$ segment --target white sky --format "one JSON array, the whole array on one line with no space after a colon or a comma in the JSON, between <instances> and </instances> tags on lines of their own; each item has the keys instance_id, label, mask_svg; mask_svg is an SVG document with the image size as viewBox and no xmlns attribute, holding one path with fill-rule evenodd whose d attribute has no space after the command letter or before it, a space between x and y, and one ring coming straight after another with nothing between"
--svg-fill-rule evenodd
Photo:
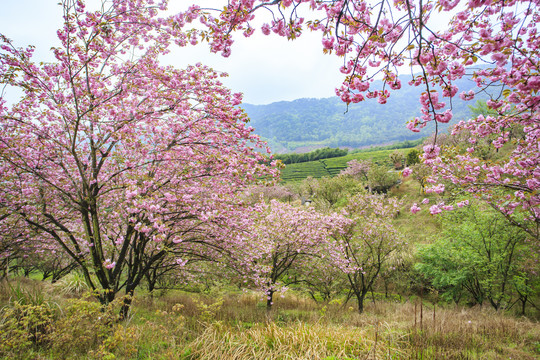
<instances>
[{"instance_id":1,"label":"white sky","mask_svg":"<svg viewBox=\"0 0 540 360\"><path fill-rule=\"evenodd\" d=\"M342 60L333 55L322 54L321 34L307 32L295 41L289 41L276 35L264 36L258 29L252 37L246 40L240 32L236 34L231 56L227 58L211 53L207 44L179 49L166 58L167 62L180 68L199 62L213 67L217 70L227 72L230 76L223 82L234 91L244 93L244 102L254 104L264 104L284 100L293 100L299 98L318 98L334 96L334 89L339 86L344 76L338 71ZM40 61L54 61L50 47L57 45L56 30L62 25L61 10L57 0L0 0L0 32L13 40L17 46L35 45L36 49L34 59ZM175 10L185 8L196 0L171 0ZM206 0L207 4L215 3L217 7L224 2L220 0Z\"/></svg>"}]
</instances>

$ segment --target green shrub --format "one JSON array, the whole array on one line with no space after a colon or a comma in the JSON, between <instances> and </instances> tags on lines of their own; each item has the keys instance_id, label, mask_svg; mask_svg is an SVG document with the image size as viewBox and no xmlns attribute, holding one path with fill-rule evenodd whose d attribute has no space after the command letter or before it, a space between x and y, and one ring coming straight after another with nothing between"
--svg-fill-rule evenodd
<instances>
[{"instance_id":1,"label":"green shrub","mask_svg":"<svg viewBox=\"0 0 540 360\"><path fill-rule=\"evenodd\" d=\"M37 305L23 304L16 301L0 310L0 356L20 359L29 357L29 353L33 348L46 342L54 319L54 312L52 308L46 304Z\"/></svg>"},{"instance_id":2,"label":"green shrub","mask_svg":"<svg viewBox=\"0 0 540 360\"><path fill-rule=\"evenodd\" d=\"M54 331L50 333L49 337L52 352L60 357L64 357L69 354L85 354L101 345L108 337L114 334L114 325L118 320L118 308L121 303L122 299L117 299L106 307L104 307L98 302L83 298L69 301L64 311L64 315L55 323Z\"/></svg>"}]
</instances>

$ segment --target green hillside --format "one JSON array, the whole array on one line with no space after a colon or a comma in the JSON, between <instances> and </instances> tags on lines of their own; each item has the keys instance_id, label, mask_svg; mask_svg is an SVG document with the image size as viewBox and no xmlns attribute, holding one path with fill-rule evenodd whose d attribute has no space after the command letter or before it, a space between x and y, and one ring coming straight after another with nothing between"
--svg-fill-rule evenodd
<instances>
[{"instance_id":1,"label":"green hillside","mask_svg":"<svg viewBox=\"0 0 540 360\"><path fill-rule=\"evenodd\" d=\"M408 121L419 115L420 104L418 99L422 89L405 85L402 90L392 93L386 104L382 105L370 100L348 106L337 97L320 99L299 99L292 101L285 101L262 105L242 104L249 117L256 133L267 140L274 153L305 152L325 147L358 148L388 144L409 140L415 140L430 135L434 130L434 124L430 124L419 133L410 132L405 126ZM455 98L452 103L452 110L455 120L466 120L472 115L468 106L473 104ZM461 80L458 85L460 89L466 90L475 86L474 82ZM449 126L441 123L438 130L443 131ZM406 84L405 78L401 81Z\"/></svg>"},{"instance_id":2,"label":"green hillside","mask_svg":"<svg viewBox=\"0 0 540 360\"><path fill-rule=\"evenodd\" d=\"M281 180L284 182L289 182L300 181L310 176L316 178L320 178L324 176L334 176L347 167L347 162L348 162L354 159L361 160L369 160L377 164L392 166L388 155L397 150L379 150L353 153L345 156L325 159L295 164L286 165L284 169L281 172ZM398 151L405 155L409 149L399 149Z\"/></svg>"}]
</instances>

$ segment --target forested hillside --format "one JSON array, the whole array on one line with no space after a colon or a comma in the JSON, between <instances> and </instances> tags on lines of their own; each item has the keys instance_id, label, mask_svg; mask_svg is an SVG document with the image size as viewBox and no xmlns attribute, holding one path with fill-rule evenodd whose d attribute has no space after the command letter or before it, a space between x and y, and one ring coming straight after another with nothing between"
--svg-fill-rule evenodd
<instances>
[{"instance_id":1,"label":"forested hillside","mask_svg":"<svg viewBox=\"0 0 540 360\"><path fill-rule=\"evenodd\" d=\"M418 99L423 88L418 88L407 85L407 76L402 79L403 91L393 92L384 106L373 100L369 100L347 106L337 97L318 99L299 99L292 101L285 101L262 105L242 104L246 111L257 134L267 139L273 151L279 153L294 151L303 152L322 147L346 147L357 148L373 145L383 145L399 141L414 140L430 135L435 129L430 125L419 132L412 132L405 127L406 122L419 115L420 106ZM472 115L467 105L474 105L457 99L452 100L454 119L467 119ZM459 87L467 90L476 86L473 81L461 80Z\"/></svg>"}]
</instances>

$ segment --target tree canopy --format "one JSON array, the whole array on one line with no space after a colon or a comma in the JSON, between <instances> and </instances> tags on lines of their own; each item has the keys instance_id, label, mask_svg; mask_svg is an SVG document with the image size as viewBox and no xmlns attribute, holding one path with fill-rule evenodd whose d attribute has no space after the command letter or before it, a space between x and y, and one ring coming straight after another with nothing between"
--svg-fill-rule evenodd
<instances>
[{"instance_id":1,"label":"tree canopy","mask_svg":"<svg viewBox=\"0 0 540 360\"><path fill-rule=\"evenodd\" d=\"M264 146L246 125L248 120L243 111L235 107L241 100L241 94L233 94L218 81L222 75L203 65L197 64L182 70L160 65L160 58L172 43L185 46L187 36L175 17L161 18L158 13L166 4L156 6L153 1L103 2L101 10L87 11L82 1L61 1L65 24L57 31L62 46L53 49L56 59L53 63L37 64L32 61L33 48L18 48L5 35L1 36L0 83L23 91L20 102L10 105L0 98L0 201L2 241L12 242L13 231L19 231L18 240L38 239L43 250L54 248L67 254L79 266L91 288L101 290L102 302L111 301L121 289L131 295L153 264L172 254L180 265L193 256L207 258L227 248L234 241L232 220L241 220L243 206L234 194L264 176L270 180L275 173L265 166L264 157L252 148Z\"/></svg>"}]
</instances>

